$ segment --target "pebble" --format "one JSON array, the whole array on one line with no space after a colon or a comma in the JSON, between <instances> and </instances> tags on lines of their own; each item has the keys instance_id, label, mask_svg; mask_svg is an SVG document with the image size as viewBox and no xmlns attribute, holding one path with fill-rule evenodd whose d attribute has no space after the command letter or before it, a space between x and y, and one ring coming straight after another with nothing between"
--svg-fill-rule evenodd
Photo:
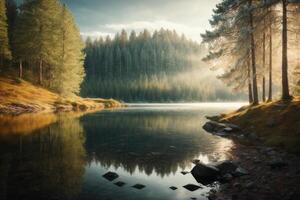
<instances>
[{"instance_id":1,"label":"pebble","mask_svg":"<svg viewBox=\"0 0 300 200\"><path fill-rule=\"evenodd\" d=\"M241 188L241 184L237 182L232 185L236 188Z\"/></svg>"},{"instance_id":2,"label":"pebble","mask_svg":"<svg viewBox=\"0 0 300 200\"><path fill-rule=\"evenodd\" d=\"M248 189L249 189L253 188L255 184L253 183L255 182L249 182L244 186Z\"/></svg>"}]
</instances>

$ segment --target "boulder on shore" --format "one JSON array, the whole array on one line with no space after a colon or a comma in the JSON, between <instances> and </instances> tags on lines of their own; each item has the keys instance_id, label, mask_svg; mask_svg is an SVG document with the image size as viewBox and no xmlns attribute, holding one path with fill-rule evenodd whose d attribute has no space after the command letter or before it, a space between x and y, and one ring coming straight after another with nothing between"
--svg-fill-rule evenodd
<instances>
[{"instance_id":1,"label":"boulder on shore","mask_svg":"<svg viewBox=\"0 0 300 200\"><path fill-rule=\"evenodd\" d=\"M203 127L203 129L207 131L208 132L213 132L213 133L217 132L222 131L226 128L225 124L220 123L213 121L208 121L208 123L207 121Z\"/></svg>"},{"instance_id":2,"label":"boulder on shore","mask_svg":"<svg viewBox=\"0 0 300 200\"><path fill-rule=\"evenodd\" d=\"M230 174L234 172L235 172L235 170L239 167L236 164L231 161L227 160L223 161L215 163L214 162L214 166L218 169L219 169L220 173L223 175L230 173L228 174Z\"/></svg>"},{"instance_id":3,"label":"boulder on shore","mask_svg":"<svg viewBox=\"0 0 300 200\"><path fill-rule=\"evenodd\" d=\"M218 134L219 133L225 134L234 132L238 132L242 130L241 129L239 126L233 124L225 123L221 123L213 121L209 121L204 124L203 129L207 131L207 132L214 133Z\"/></svg>"},{"instance_id":4,"label":"boulder on shore","mask_svg":"<svg viewBox=\"0 0 300 200\"><path fill-rule=\"evenodd\" d=\"M211 165L207 165L202 163L198 163L192 170L191 172L193 176L199 184L200 183L204 185L207 185L212 183L216 181L218 178L220 174L220 170L217 168Z\"/></svg>"}]
</instances>

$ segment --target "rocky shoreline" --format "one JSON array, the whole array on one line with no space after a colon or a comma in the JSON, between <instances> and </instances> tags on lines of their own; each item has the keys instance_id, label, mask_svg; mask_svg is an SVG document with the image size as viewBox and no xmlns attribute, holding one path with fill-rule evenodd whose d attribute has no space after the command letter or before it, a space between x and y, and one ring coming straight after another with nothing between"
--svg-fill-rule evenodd
<instances>
[{"instance_id":1,"label":"rocky shoreline","mask_svg":"<svg viewBox=\"0 0 300 200\"><path fill-rule=\"evenodd\" d=\"M226 175L227 179L224 182L220 181L220 186L219 190L211 189L208 199L213 200L292 200L296 200L300 199L300 157L296 155L288 153L281 149L277 149L265 146L262 139L253 134L244 132L241 128L233 124L219 123L215 121L208 121L203 127L206 131L219 136L233 139L236 145L232 148L230 153L232 157L230 161L239 167L246 170L249 174L245 174L242 176L234 176Z\"/></svg>"}]
</instances>

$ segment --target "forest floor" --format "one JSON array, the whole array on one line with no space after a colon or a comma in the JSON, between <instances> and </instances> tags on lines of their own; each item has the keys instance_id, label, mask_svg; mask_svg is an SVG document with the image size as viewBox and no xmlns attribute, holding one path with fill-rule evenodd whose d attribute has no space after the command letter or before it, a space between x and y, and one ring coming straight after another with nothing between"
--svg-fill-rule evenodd
<instances>
[{"instance_id":1,"label":"forest floor","mask_svg":"<svg viewBox=\"0 0 300 200\"><path fill-rule=\"evenodd\" d=\"M216 121L235 124L242 128L245 132L250 133L257 137L261 140L267 145L284 149L288 151L288 152L300 154L300 97L294 97L292 101L287 102L277 101L269 103L266 103L255 106L245 106L236 111L218 116Z\"/></svg>"},{"instance_id":2,"label":"forest floor","mask_svg":"<svg viewBox=\"0 0 300 200\"><path fill-rule=\"evenodd\" d=\"M65 98L61 97L57 94L45 89L41 87L36 86L26 81L20 79L16 79L7 77L0 77L0 114L11 114L16 115L24 113L38 113L42 112L46 113L57 112L83 111L96 110L100 110L106 108L111 108L123 106L120 102L112 99L88 98L83 98L76 96L69 98Z\"/></svg>"},{"instance_id":3,"label":"forest floor","mask_svg":"<svg viewBox=\"0 0 300 200\"><path fill-rule=\"evenodd\" d=\"M236 145L231 149L230 153L233 161L248 171L250 175L234 178L226 184L221 184L219 192L213 191L210 199L262 200L293 200L300 199L300 105L300 97L295 97L292 101L288 102L276 101L277 102L266 103L256 106L246 106L241 108L237 111L210 118L212 120L224 123L229 123L237 125L241 128L243 134L239 134L232 137Z\"/></svg>"}]
</instances>

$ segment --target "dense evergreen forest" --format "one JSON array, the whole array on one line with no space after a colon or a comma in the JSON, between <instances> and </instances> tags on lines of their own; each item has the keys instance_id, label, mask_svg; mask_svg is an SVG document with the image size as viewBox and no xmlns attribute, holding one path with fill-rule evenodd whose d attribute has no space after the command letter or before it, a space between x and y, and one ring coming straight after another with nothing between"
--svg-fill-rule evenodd
<instances>
[{"instance_id":1,"label":"dense evergreen forest","mask_svg":"<svg viewBox=\"0 0 300 200\"><path fill-rule=\"evenodd\" d=\"M86 41L86 47L85 51L86 55L85 66L87 76L82 89L82 95L87 96L104 97L108 98L112 97L128 101L154 101L158 102L165 101L210 101L218 99L229 100L234 96L220 84L216 84L214 76L205 76L208 72L204 72L207 68L205 64L200 62L201 55L203 55L203 48L200 44L187 39L183 34L181 36L174 31L162 29L151 33L146 29L139 33L132 31L129 35L124 29L112 39L108 36L104 38L101 37L95 40L88 38ZM195 71L197 75L200 69L203 73L202 78L210 78L214 81L204 80L199 77L194 77Z\"/></svg>"},{"instance_id":2,"label":"dense evergreen forest","mask_svg":"<svg viewBox=\"0 0 300 200\"><path fill-rule=\"evenodd\" d=\"M0 0L0 73L10 75L28 80L65 96L70 96L80 93L84 96L112 98L121 99L125 101L201 101L242 99L244 91L248 91L249 103L258 104L260 100L265 101L271 101L277 90L281 90L282 99L287 100L300 93L300 9L299 0L222 0L216 7L210 23L213 28L202 35L202 45L187 39L184 35L180 35L173 31L163 29L152 32L145 30L139 33L133 31L129 33L124 30L111 38L107 35L106 39L101 37L94 40L87 38L85 47L70 10L58 0L25 0L22 4L17 6L13 0ZM225 86L222 81L233 89L234 95ZM221 81L217 81L214 77L217 73ZM217 72L209 72L212 68Z\"/></svg>"},{"instance_id":3,"label":"dense evergreen forest","mask_svg":"<svg viewBox=\"0 0 300 200\"><path fill-rule=\"evenodd\" d=\"M213 29L202 35L203 43L207 45L209 49L209 53L203 60L209 63L209 65L215 68L220 68L226 72L220 78L226 83L237 90L242 90L247 89L249 96L249 103L258 104L260 99L263 101L272 101L274 87L281 87L281 98L284 100L290 100L292 94L299 95L300 91L300 5L300 0L223 0L216 7L210 22Z\"/></svg>"},{"instance_id":4,"label":"dense evergreen forest","mask_svg":"<svg viewBox=\"0 0 300 200\"><path fill-rule=\"evenodd\" d=\"M83 50L84 44L81 38L80 33L76 25L72 15L68 8L58 0L25 0L22 5L17 6L13 0L0 0L0 74L10 75L16 78L16 73L19 77L40 85L58 93L63 96L71 96L79 93L81 83L85 75L83 66L84 56Z\"/></svg>"}]
</instances>

